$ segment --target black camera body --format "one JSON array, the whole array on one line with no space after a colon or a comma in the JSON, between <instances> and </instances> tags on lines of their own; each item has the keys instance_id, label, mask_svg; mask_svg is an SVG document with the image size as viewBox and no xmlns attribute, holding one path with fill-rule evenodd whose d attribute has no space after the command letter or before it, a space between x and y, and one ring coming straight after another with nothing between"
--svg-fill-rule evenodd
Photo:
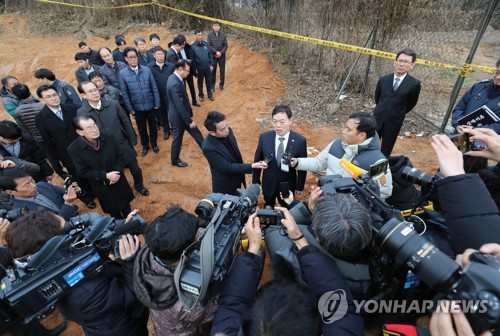
<instances>
[{"instance_id":1,"label":"black camera body","mask_svg":"<svg viewBox=\"0 0 500 336\"><path fill-rule=\"evenodd\" d=\"M195 212L199 217L212 220L209 225L213 225L213 251L202 251L203 239L212 239L205 234L183 252L188 256L187 262L175 272L180 272L179 282L177 288L181 299L185 296L191 300L204 302L217 297L220 292L223 283L237 254L243 227L250 214L254 212L260 189L260 185L254 184L244 191L241 197L218 193L208 194L197 206ZM207 262L207 258L213 258L213 268L209 272L211 273L207 291L203 291L202 268ZM213 252L212 256L208 255Z\"/></svg>"},{"instance_id":2,"label":"black camera body","mask_svg":"<svg viewBox=\"0 0 500 336\"><path fill-rule=\"evenodd\" d=\"M97 274L102 270L117 237L123 234L141 231L146 222L137 214L135 219L125 224L117 224L113 218L92 213L72 218L68 221L62 231L63 234L53 237L35 254L14 260L15 268L8 270L7 276L2 279L0 285L0 318L7 323L12 323L19 320L24 323L28 323L34 319L42 319L53 311L58 300L77 283Z\"/></svg>"},{"instance_id":3,"label":"black camera body","mask_svg":"<svg viewBox=\"0 0 500 336\"><path fill-rule=\"evenodd\" d=\"M260 221L261 225L264 225L265 227L266 228L272 225L281 225L281 219L283 219L283 215L280 210L275 210L271 207L270 206L266 206L264 207L266 208L257 210L257 215Z\"/></svg>"},{"instance_id":4,"label":"black camera body","mask_svg":"<svg viewBox=\"0 0 500 336\"><path fill-rule=\"evenodd\" d=\"M371 250L380 255L384 253L395 262L395 267L406 267L431 288L441 293L444 298L461 302L468 300L479 302L486 312L477 310L466 312L467 317L475 334L499 325L500 321L500 259L492 256L471 258L472 263L462 270L455 261L442 252L438 248L421 236L403 220L401 213L389 205L370 187L371 181L367 176L355 179L345 178L335 176L325 176L320 179L319 184L324 193L350 193L369 210L379 215L382 219L381 225L372 225L374 236ZM417 182L423 187L434 190L435 182L440 179L441 175L431 176L415 169L407 169L405 173L407 179Z\"/></svg>"},{"instance_id":5,"label":"black camera body","mask_svg":"<svg viewBox=\"0 0 500 336\"><path fill-rule=\"evenodd\" d=\"M8 220L11 222L24 215L29 213L29 209L25 207L21 208L13 209L9 211L5 209L0 209L0 218L3 218Z\"/></svg>"}]
</instances>

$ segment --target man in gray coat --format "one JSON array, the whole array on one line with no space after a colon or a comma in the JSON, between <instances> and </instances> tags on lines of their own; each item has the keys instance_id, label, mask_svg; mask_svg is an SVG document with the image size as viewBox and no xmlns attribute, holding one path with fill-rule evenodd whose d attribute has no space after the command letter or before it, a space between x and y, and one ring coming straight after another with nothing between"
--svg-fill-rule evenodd
<instances>
[{"instance_id":1,"label":"man in gray coat","mask_svg":"<svg viewBox=\"0 0 500 336\"><path fill-rule=\"evenodd\" d=\"M84 99L83 105L77 112L78 116L82 115L91 116L95 121L100 130L114 136L119 148L124 154L128 161L125 167L129 168L134 180L134 188L141 194L145 196L149 195L149 191L144 187L142 171L138 164L137 155L133 147L137 144L137 140L136 135L130 121L125 112L115 100L101 99L99 91L96 85L91 82L83 82L78 85L78 90Z\"/></svg>"}]
</instances>

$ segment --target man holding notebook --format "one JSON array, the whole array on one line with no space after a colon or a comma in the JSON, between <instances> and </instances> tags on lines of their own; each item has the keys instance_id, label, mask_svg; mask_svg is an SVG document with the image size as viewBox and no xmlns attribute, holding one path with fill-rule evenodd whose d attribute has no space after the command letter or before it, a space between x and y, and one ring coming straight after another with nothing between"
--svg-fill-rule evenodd
<instances>
[{"instance_id":1,"label":"man holding notebook","mask_svg":"<svg viewBox=\"0 0 500 336\"><path fill-rule=\"evenodd\" d=\"M463 133L463 129L476 127L493 129L496 133L500 134L500 58L496 63L496 71L492 79L486 79L474 84L463 96L452 112L452 124L458 133Z\"/></svg>"}]
</instances>

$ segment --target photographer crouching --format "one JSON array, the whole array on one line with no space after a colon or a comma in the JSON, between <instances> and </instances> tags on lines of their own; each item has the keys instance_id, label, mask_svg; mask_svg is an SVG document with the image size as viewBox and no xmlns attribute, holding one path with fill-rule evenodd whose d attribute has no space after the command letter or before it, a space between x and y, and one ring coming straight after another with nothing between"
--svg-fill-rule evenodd
<instances>
[{"instance_id":1,"label":"photographer crouching","mask_svg":"<svg viewBox=\"0 0 500 336\"><path fill-rule=\"evenodd\" d=\"M117 335L144 336L148 335L147 325L148 311L136 298L132 289L132 281L134 257L140 245L137 237L126 233L119 241L118 246L121 262L117 264L113 262L106 261L104 266L91 275L84 274L83 270L77 274L86 278L80 281L68 273L64 277L70 288L59 287L66 291L57 301L57 310L68 319L76 322L81 325L86 335L100 336L109 335ZM63 218L45 210L39 210L14 220L7 230L6 236L7 246L13 258L18 258L34 254L38 251L45 248L48 241L60 234L66 223ZM134 211L126 218L125 223L130 221L135 213ZM96 215L99 219L106 218L100 215ZM58 251L46 251L50 254ZM110 254L110 259L114 260L114 256Z\"/></svg>"},{"instance_id":2,"label":"photographer crouching","mask_svg":"<svg viewBox=\"0 0 500 336\"><path fill-rule=\"evenodd\" d=\"M285 334L302 336L321 335L363 335L363 319L355 312L352 295L334 261L319 251L317 247L310 245L301 232L290 213L284 208L276 208L284 212L283 225L287 230L289 236L299 251L297 255L305 276L308 289L295 283L276 280L271 281L256 291L260 278L263 263L260 254L262 234L260 221L256 213L250 215L245 227L249 242L248 250L236 259L223 286L219 301L219 308L216 314L210 335L276 335ZM337 293L343 303L342 307L343 316L333 316L332 311L326 308L322 312L323 324L318 311L318 304L326 304L319 299L327 292Z\"/></svg>"}]
</instances>

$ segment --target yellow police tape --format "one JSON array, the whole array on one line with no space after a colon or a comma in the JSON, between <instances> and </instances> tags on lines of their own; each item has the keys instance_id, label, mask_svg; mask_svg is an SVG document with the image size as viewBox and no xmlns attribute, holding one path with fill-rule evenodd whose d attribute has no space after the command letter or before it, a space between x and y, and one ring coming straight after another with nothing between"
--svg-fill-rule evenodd
<instances>
[{"instance_id":1,"label":"yellow police tape","mask_svg":"<svg viewBox=\"0 0 500 336\"><path fill-rule=\"evenodd\" d=\"M273 30L234 22L202 15L179 9L158 3L158 0L154 0L150 2L127 5L102 7L100 6L90 6L64 3L64 2L49 0L36 0L34 1L70 6L83 8L102 9L115 9L137 7L149 5L153 5L187 15L210 21L218 21L223 24L239 28L290 39L324 46L364 54L394 60L397 54L388 52L330 41L288 33ZM460 76L465 77L472 70L480 70L485 72L494 73L497 69L490 67L475 65L466 63L462 66L451 65L443 63L420 59L417 59L416 63L429 66L440 67L449 69L460 70Z\"/></svg>"}]
</instances>

